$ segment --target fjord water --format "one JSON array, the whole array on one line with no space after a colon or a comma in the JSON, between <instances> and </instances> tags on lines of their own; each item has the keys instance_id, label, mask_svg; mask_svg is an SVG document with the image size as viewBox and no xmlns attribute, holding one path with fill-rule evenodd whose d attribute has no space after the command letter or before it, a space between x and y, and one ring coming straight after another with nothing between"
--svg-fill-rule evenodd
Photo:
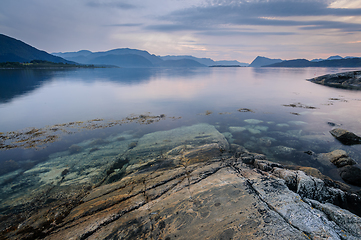
<instances>
[{"instance_id":1,"label":"fjord water","mask_svg":"<svg viewBox=\"0 0 361 240\"><path fill-rule=\"evenodd\" d=\"M317 85L305 80L313 77L331 73L355 70L355 69L319 68L179 68L170 69L150 68L139 69L112 68L98 69L50 70L0 70L0 131L5 135L13 131L25 132L35 128L50 130L51 126L77 122L85 122L100 118L104 128L72 128L71 134L57 133L60 137L55 141L25 149L21 148L3 149L0 153L0 162L15 162L18 169L9 167L8 171L27 169L42 161L47 161L49 154L67 150L73 145L91 139L102 139L124 132L132 134L138 138L147 133L200 123L207 123L215 126L232 143L240 144L253 151L263 153L272 160L290 164L310 166L323 170L317 163L305 161L298 155L286 155L288 149L295 149L300 152L313 151L318 153L330 151L334 149L345 149L360 164L361 146L343 146L328 133L336 125L361 135L361 92ZM151 121L142 121L146 124L128 120L140 117ZM2 174L8 173L3 169Z\"/></svg>"}]
</instances>

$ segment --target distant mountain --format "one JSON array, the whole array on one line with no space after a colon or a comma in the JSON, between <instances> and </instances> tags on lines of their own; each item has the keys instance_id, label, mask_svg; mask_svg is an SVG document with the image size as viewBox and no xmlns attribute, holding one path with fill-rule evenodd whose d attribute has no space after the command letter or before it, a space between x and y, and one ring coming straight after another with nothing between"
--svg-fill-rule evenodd
<instances>
[{"instance_id":1,"label":"distant mountain","mask_svg":"<svg viewBox=\"0 0 361 240\"><path fill-rule=\"evenodd\" d=\"M207 66L196 61L191 59L180 59L178 60L167 60L162 62L160 66L163 67L207 67Z\"/></svg>"},{"instance_id":2,"label":"distant mountain","mask_svg":"<svg viewBox=\"0 0 361 240\"><path fill-rule=\"evenodd\" d=\"M280 59L272 59L260 56L257 56L252 62L249 66L250 67L260 67L276 63L282 62L282 60Z\"/></svg>"},{"instance_id":3,"label":"distant mountain","mask_svg":"<svg viewBox=\"0 0 361 240\"><path fill-rule=\"evenodd\" d=\"M120 55L108 54L110 55L100 56L95 58L91 60L92 65L93 64L102 65L113 65L121 67L153 67L153 64L147 59L139 55L133 54L128 54Z\"/></svg>"},{"instance_id":4,"label":"distant mountain","mask_svg":"<svg viewBox=\"0 0 361 240\"><path fill-rule=\"evenodd\" d=\"M62 53L60 52L56 53L52 53L52 55L58 56L64 58L73 58L82 57L86 57L92 54L92 52L88 50L80 50L82 51L74 52L70 52Z\"/></svg>"},{"instance_id":5,"label":"distant mountain","mask_svg":"<svg viewBox=\"0 0 361 240\"><path fill-rule=\"evenodd\" d=\"M198 62L202 64L207 66L222 65L234 65L247 66L250 64L246 63L241 63L235 60L230 60L232 61L227 60L215 61L210 58L198 58L193 56L187 55L182 55L174 56L169 55L165 56L161 56L161 59L166 60L173 60L190 59Z\"/></svg>"},{"instance_id":6,"label":"distant mountain","mask_svg":"<svg viewBox=\"0 0 361 240\"><path fill-rule=\"evenodd\" d=\"M249 63L245 63L234 60L222 60L218 61L215 61L216 65L230 66L234 66L238 65L244 67L248 67L249 65Z\"/></svg>"},{"instance_id":7,"label":"distant mountain","mask_svg":"<svg viewBox=\"0 0 361 240\"><path fill-rule=\"evenodd\" d=\"M68 61L60 57L52 55L44 51L39 50L21 41L7 36L0 33L0 62L29 62L33 60L41 60L58 63L73 63L75 62Z\"/></svg>"},{"instance_id":8,"label":"distant mountain","mask_svg":"<svg viewBox=\"0 0 361 240\"><path fill-rule=\"evenodd\" d=\"M317 62L324 61L326 59L319 58L318 59L314 59L310 61L312 62Z\"/></svg>"},{"instance_id":9,"label":"distant mountain","mask_svg":"<svg viewBox=\"0 0 361 240\"><path fill-rule=\"evenodd\" d=\"M319 62L327 60L334 60L347 59L352 58L356 58L358 57L348 56L344 57L344 58L338 55L334 56L330 56L329 58L325 59L320 58L318 59L314 59L310 61L313 62Z\"/></svg>"},{"instance_id":10,"label":"distant mountain","mask_svg":"<svg viewBox=\"0 0 361 240\"><path fill-rule=\"evenodd\" d=\"M173 56L175 57L164 58L151 54L146 51L134 49L124 48L115 49L103 52L91 52L87 50L77 51L79 52L53 53L55 55L62 57L66 59L84 64L98 64L113 65L121 67L203 67L208 66L195 60L196 58L191 56L187 56L188 58ZM203 60L207 61L207 59ZM214 60L208 59L212 61Z\"/></svg>"},{"instance_id":11,"label":"distant mountain","mask_svg":"<svg viewBox=\"0 0 361 240\"><path fill-rule=\"evenodd\" d=\"M335 56L331 56L325 60L336 60L343 59L341 56L337 55Z\"/></svg>"},{"instance_id":12,"label":"distant mountain","mask_svg":"<svg viewBox=\"0 0 361 240\"><path fill-rule=\"evenodd\" d=\"M164 61L155 55L152 55L145 51L134 49L124 48L119 49L115 49L103 52L92 52L87 50L83 50L76 52L54 53L53 54L71 61L73 61L84 64L88 64L113 65L121 67L153 67L163 62Z\"/></svg>"},{"instance_id":13,"label":"distant mountain","mask_svg":"<svg viewBox=\"0 0 361 240\"><path fill-rule=\"evenodd\" d=\"M343 59L325 60L317 62L314 62L303 59L290 60L264 66L265 67L361 67L361 58L346 58L348 59Z\"/></svg>"},{"instance_id":14,"label":"distant mountain","mask_svg":"<svg viewBox=\"0 0 361 240\"><path fill-rule=\"evenodd\" d=\"M162 56L160 57L161 59L166 61L169 60L175 60L190 59L207 66L210 66L215 64L215 61L209 58L198 58L193 56L187 55L182 55L174 56L169 55L165 56Z\"/></svg>"}]
</instances>

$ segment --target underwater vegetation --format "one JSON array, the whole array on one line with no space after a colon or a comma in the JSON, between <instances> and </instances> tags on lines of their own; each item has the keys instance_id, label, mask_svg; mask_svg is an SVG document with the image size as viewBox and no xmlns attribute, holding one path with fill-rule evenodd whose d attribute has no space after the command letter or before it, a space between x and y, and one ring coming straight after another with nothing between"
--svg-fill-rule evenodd
<instances>
[{"instance_id":1,"label":"underwater vegetation","mask_svg":"<svg viewBox=\"0 0 361 240\"><path fill-rule=\"evenodd\" d=\"M52 126L47 126L43 128L35 128L25 129L17 131L13 131L5 133L0 132L0 150L6 150L16 148L37 148L46 144L54 142L59 139L61 134L71 134L81 130L87 130L102 129L119 125L130 123L146 124L150 124L158 122L166 119L166 115L162 114L158 116L152 116L148 114L140 115L137 116L133 114L123 119L119 120L111 121L107 121L103 119L95 119L83 122L83 121L72 122L61 124L56 124ZM73 146L73 148L69 148L70 152L74 153L78 152L77 146ZM179 119L179 117L168 117L174 120ZM97 143L93 143L96 145Z\"/></svg>"}]
</instances>

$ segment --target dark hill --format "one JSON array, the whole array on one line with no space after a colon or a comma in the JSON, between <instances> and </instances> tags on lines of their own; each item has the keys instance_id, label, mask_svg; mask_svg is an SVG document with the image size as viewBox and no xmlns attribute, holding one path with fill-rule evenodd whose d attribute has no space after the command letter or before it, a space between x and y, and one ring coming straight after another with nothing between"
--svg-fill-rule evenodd
<instances>
[{"instance_id":1,"label":"dark hill","mask_svg":"<svg viewBox=\"0 0 361 240\"><path fill-rule=\"evenodd\" d=\"M132 54L116 55L111 54L103 56L102 56L92 59L92 64L113 65L120 67L153 67L153 64L147 59L139 55Z\"/></svg>"},{"instance_id":2,"label":"dark hill","mask_svg":"<svg viewBox=\"0 0 361 240\"><path fill-rule=\"evenodd\" d=\"M74 63L64 59L60 57L54 56L44 51L39 50L21 41L7 36L0 33L0 62L29 62L33 60L41 60L58 63Z\"/></svg>"},{"instance_id":3,"label":"dark hill","mask_svg":"<svg viewBox=\"0 0 361 240\"><path fill-rule=\"evenodd\" d=\"M282 60L280 59L272 59L264 57L258 56L252 61L252 63L248 66L251 67L260 67L276 63L282 62Z\"/></svg>"},{"instance_id":4,"label":"dark hill","mask_svg":"<svg viewBox=\"0 0 361 240\"><path fill-rule=\"evenodd\" d=\"M348 58L346 59L328 60L318 62L314 65L317 67L361 67L361 58Z\"/></svg>"},{"instance_id":5,"label":"dark hill","mask_svg":"<svg viewBox=\"0 0 361 240\"><path fill-rule=\"evenodd\" d=\"M311 64L316 64L316 62L312 62L305 59L296 59L294 60L289 60L264 66L265 67L310 67L313 65Z\"/></svg>"},{"instance_id":6,"label":"dark hill","mask_svg":"<svg viewBox=\"0 0 361 240\"><path fill-rule=\"evenodd\" d=\"M264 66L267 67L361 67L361 58L349 58L345 59L325 60L317 62L315 62L309 61L305 59L300 59L284 61L282 62Z\"/></svg>"}]
</instances>

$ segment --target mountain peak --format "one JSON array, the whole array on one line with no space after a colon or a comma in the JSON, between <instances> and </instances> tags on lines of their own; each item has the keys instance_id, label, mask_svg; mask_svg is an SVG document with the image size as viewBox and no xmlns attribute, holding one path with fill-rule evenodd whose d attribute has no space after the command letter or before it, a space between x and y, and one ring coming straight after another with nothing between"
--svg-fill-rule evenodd
<instances>
[{"instance_id":1,"label":"mountain peak","mask_svg":"<svg viewBox=\"0 0 361 240\"><path fill-rule=\"evenodd\" d=\"M0 62L29 62L33 60L41 60L58 63L62 62L63 63L73 63L62 58L50 54L44 51L39 50L21 41L11 37L1 34L0 35Z\"/></svg>"},{"instance_id":2,"label":"mountain peak","mask_svg":"<svg viewBox=\"0 0 361 240\"><path fill-rule=\"evenodd\" d=\"M280 59L272 59L265 57L261 56L257 56L252 62L249 66L252 67L261 67L263 66L272 64L281 62L284 60Z\"/></svg>"}]
</instances>

